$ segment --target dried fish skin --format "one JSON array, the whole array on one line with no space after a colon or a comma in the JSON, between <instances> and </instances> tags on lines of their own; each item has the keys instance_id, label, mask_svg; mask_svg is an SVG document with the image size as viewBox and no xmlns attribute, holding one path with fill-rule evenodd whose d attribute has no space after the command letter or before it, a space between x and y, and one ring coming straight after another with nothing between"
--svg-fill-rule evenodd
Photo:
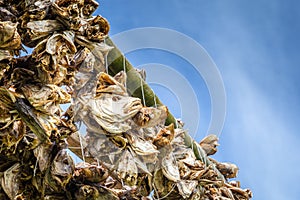
<instances>
[{"instance_id":1,"label":"dried fish skin","mask_svg":"<svg viewBox=\"0 0 300 200\"><path fill-rule=\"evenodd\" d=\"M9 21L3 21L5 22L0 22L0 33L1 31L0 40L0 49L5 50L10 50L21 49L21 38L17 30L17 24L15 24Z\"/></svg>"}]
</instances>

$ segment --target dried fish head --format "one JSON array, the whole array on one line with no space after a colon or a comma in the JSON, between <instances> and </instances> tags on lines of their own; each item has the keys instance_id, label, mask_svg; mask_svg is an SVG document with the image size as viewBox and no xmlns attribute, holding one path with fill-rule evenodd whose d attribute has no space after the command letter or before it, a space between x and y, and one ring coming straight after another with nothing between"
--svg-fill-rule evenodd
<instances>
[{"instance_id":1,"label":"dried fish head","mask_svg":"<svg viewBox=\"0 0 300 200\"><path fill-rule=\"evenodd\" d=\"M10 21L15 22L17 21L16 12L14 11L15 10L8 7L5 8L4 6L2 8L1 2L0 0L1 9L0 7L0 21ZM4 5L4 3L2 4Z\"/></svg>"},{"instance_id":2,"label":"dried fish head","mask_svg":"<svg viewBox=\"0 0 300 200\"><path fill-rule=\"evenodd\" d=\"M179 199L183 198L181 196L176 189L176 183L175 183L172 181L171 181L165 177L162 170L160 169L161 170L156 170L154 173L153 181L154 193L155 198L159 198L164 197L167 199Z\"/></svg>"},{"instance_id":3,"label":"dried fish head","mask_svg":"<svg viewBox=\"0 0 300 200\"><path fill-rule=\"evenodd\" d=\"M122 151L123 149L115 145L106 135L97 133L88 132L87 139L87 150L88 148L90 154L95 158L104 162L107 164L115 164L115 159L117 159Z\"/></svg>"},{"instance_id":4,"label":"dried fish head","mask_svg":"<svg viewBox=\"0 0 300 200\"><path fill-rule=\"evenodd\" d=\"M87 39L83 36L79 35L76 34L75 38L75 42L83 47L87 47L93 54L96 58L100 60L103 68L99 67L98 71L104 71L104 66L103 66L105 62L105 57L111 49L113 49L114 48L108 45L103 42L97 43L99 42L93 42Z\"/></svg>"},{"instance_id":5,"label":"dried fish head","mask_svg":"<svg viewBox=\"0 0 300 200\"><path fill-rule=\"evenodd\" d=\"M130 122L126 121L131 119L139 110L142 106L141 102L139 98L130 97L126 97L118 95L107 94L103 94L99 97L94 99L89 100L86 105L91 113L91 115L96 122L104 129L110 133L116 134L128 131L131 127ZM85 122L89 120L86 118Z\"/></svg>"},{"instance_id":6,"label":"dried fish head","mask_svg":"<svg viewBox=\"0 0 300 200\"><path fill-rule=\"evenodd\" d=\"M71 59L73 58L76 51L76 47L73 42L74 38L74 33L71 31L64 31L62 34L60 33L55 34L48 38L40 42L33 51L32 57L37 63L37 67L36 67L38 74L39 81L43 83L51 83L56 85L60 85L64 84L68 85L71 84L74 79L75 69L70 67L71 63Z\"/></svg>"},{"instance_id":7,"label":"dried fish head","mask_svg":"<svg viewBox=\"0 0 300 200\"><path fill-rule=\"evenodd\" d=\"M136 153L139 155L144 156L149 156L153 155L155 158L159 152L156 147L156 146L153 145L151 141L147 141L142 138L141 138L137 135L133 133L131 134L126 134L126 138L127 138L131 147L134 151ZM153 160L152 161L152 162L156 160L157 160L157 158Z\"/></svg>"},{"instance_id":8,"label":"dried fish head","mask_svg":"<svg viewBox=\"0 0 300 200\"><path fill-rule=\"evenodd\" d=\"M169 146L174 138L174 134L175 134L174 130L174 126L175 125L171 124L170 125L160 130L160 131L156 136L153 141L153 142L157 147L161 148L167 146Z\"/></svg>"},{"instance_id":9,"label":"dried fish head","mask_svg":"<svg viewBox=\"0 0 300 200\"><path fill-rule=\"evenodd\" d=\"M181 180L177 182L177 186L179 193L182 197L184 199L185 199L189 198L195 189L198 184L198 181L190 180Z\"/></svg>"},{"instance_id":10,"label":"dried fish head","mask_svg":"<svg viewBox=\"0 0 300 200\"><path fill-rule=\"evenodd\" d=\"M170 154L165 156L162 160L161 163L162 167L162 171L165 177L169 179L170 181L177 182L180 180L180 174L176 160L174 158L171 153Z\"/></svg>"},{"instance_id":11,"label":"dried fish head","mask_svg":"<svg viewBox=\"0 0 300 200\"><path fill-rule=\"evenodd\" d=\"M84 2L84 6L82 7L81 12L82 16L86 18L89 18L92 14L97 8L99 5L97 1L93 0L85 0Z\"/></svg>"},{"instance_id":12,"label":"dried fish head","mask_svg":"<svg viewBox=\"0 0 300 200\"><path fill-rule=\"evenodd\" d=\"M63 30L64 26L57 20L38 20L36 21L31 21L27 23L26 27L32 31L37 35L41 34L46 35L44 34L48 35L53 32L61 30ZM32 38L33 40L35 39L33 38Z\"/></svg>"},{"instance_id":13,"label":"dried fish head","mask_svg":"<svg viewBox=\"0 0 300 200\"><path fill-rule=\"evenodd\" d=\"M123 181L130 186L136 185L137 181L138 173L138 169L135 162L133 157L131 153L127 150L125 150L120 158L118 163L117 172L120 176Z\"/></svg>"},{"instance_id":14,"label":"dried fish head","mask_svg":"<svg viewBox=\"0 0 300 200\"><path fill-rule=\"evenodd\" d=\"M78 200L101 200L119 200L118 196L114 194L114 191L103 186L97 187L99 188L92 186L88 185L84 185L80 187L75 194L75 199Z\"/></svg>"},{"instance_id":15,"label":"dried fish head","mask_svg":"<svg viewBox=\"0 0 300 200\"><path fill-rule=\"evenodd\" d=\"M53 8L52 9L55 13L62 17L66 19L69 18L78 18L80 14L80 7L83 7L84 1L85 0L54 0L52 3Z\"/></svg>"},{"instance_id":16,"label":"dried fish head","mask_svg":"<svg viewBox=\"0 0 300 200\"><path fill-rule=\"evenodd\" d=\"M23 187L19 178L21 171L21 167L20 163L16 163L4 172L3 176L1 179L1 186L7 195L10 199L14 199L17 195L21 193Z\"/></svg>"},{"instance_id":17,"label":"dried fish head","mask_svg":"<svg viewBox=\"0 0 300 200\"><path fill-rule=\"evenodd\" d=\"M46 47L45 51L51 55L56 55L58 56L57 60L63 59L69 54L75 54L76 50L77 51L76 47L74 43L74 39L75 35L74 32L70 31L66 31L62 34L54 34L47 40ZM69 59L65 62L69 63Z\"/></svg>"},{"instance_id":18,"label":"dried fish head","mask_svg":"<svg viewBox=\"0 0 300 200\"><path fill-rule=\"evenodd\" d=\"M168 114L168 110L166 106L161 106L157 108L151 107L144 107L141 109L139 111L133 118L134 122L139 126L144 128L146 127L150 127L155 126L159 124L163 124L164 123L166 119Z\"/></svg>"},{"instance_id":19,"label":"dried fish head","mask_svg":"<svg viewBox=\"0 0 300 200\"><path fill-rule=\"evenodd\" d=\"M63 30L64 28L64 26L57 20L39 20L35 21L30 21L25 25L26 29L23 30L26 32L22 33L26 36L24 43L25 42L26 45L30 47L34 47L47 38L53 33L56 31Z\"/></svg>"},{"instance_id":20,"label":"dried fish head","mask_svg":"<svg viewBox=\"0 0 300 200\"><path fill-rule=\"evenodd\" d=\"M40 171L43 172L50 166L51 156L51 152L53 148L53 144L51 143L43 143L43 144L38 146L38 147L33 150L34 154L35 158L36 157Z\"/></svg>"},{"instance_id":21,"label":"dried fish head","mask_svg":"<svg viewBox=\"0 0 300 200\"><path fill-rule=\"evenodd\" d=\"M13 119L10 124L6 124L6 127L4 127L0 129L1 131L0 138L1 144L0 153L2 150L6 150L5 153L8 157L11 154L15 154L19 143L21 142L26 132L26 128L25 124L21 121L19 120Z\"/></svg>"},{"instance_id":22,"label":"dried fish head","mask_svg":"<svg viewBox=\"0 0 300 200\"><path fill-rule=\"evenodd\" d=\"M101 96L101 94L106 93L116 94L124 96L128 96L128 95L125 88L123 83L119 81L124 81L126 76L125 73L121 72L120 72L113 77L103 72L101 72L100 71L98 84L96 92L96 96Z\"/></svg>"},{"instance_id":23,"label":"dried fish head","mask_svg":"<svg viewBox=\"0 0 300 200\"><path fill-rule=\"evenodd\" d=\"M66 149L62 149L64 150L60 150L55 157L51 166L51 171L52 177L56 182L59 186L65 188L71 178L74 171L74 163L72 157L67 153ZM52 183L49 184L52 185Z\"/></svg>"},{"instance_id":24,"label":"dried fish head","mask_svg":"<svg viewBox=\"0 0 300 200\"><path fill-rule=\"evenodd\" d=\"M205 138L201 140L200 145L206 153L208 155L212 155L216 153L217 152L218 140L219 140L217 136L212 134L205 137Z\"/></svg>"},{"instance_id":25,"label":"dried fish head","mask_svg":"<svg viewBox=\"0 0 300 200\"><path fill-rule=\"evenodd\" d=\"M103 181L107 179L109 175L109 173L107 169L100 165L101 166L94 165L87 163L81 164L76 165L76 168L73 177L76 181L78 181L82 183L90 182L94 183L98 183Z\"/></svg>"},{"instance_id":26,"label":"dried fish head","mask_svg":"<svg viewBox=\"0 0 300 200\"><path fill-rule=\"evenodd\" d=\"M1 22L0 20L0 33L1 31L0 40L0 49L9 50L21 49L21 38L17 30L17 24L7 21L5 22Z\"/></svg>"},{"instance_id":27,"label":"dried fish head","mask_svg":"<svg viewBox=\"0 0 300 200\"><path fill-rule=\"evenodd\" d=\"M60 110L59 105L60 104L70 103L71 96L64 90L62 88L52 84L43 85L39 85L35 84L36 85L27 84L29 85L25 85L21 88L22 90L24 95L34 108L42 112L48 113L52 115L53 115L58 111Z\"/></svg>"},{"instance_id":28,"label":"dried fish head","mask_svg":"<svg viewBox=\"0 0 300 200\"><path fill-rule=\"evenodd\" d=\"M79 72L84 73L88 73L93 71L94 70L94 66L96 62L96 58L95 57L88 48L84 47L76 52L71 62L71 64L75 66L79 71Z\"/></svg>"},{"instance_id":29,"label":"dried fish head","mask_svg":"<svg viewBox=\"0 0 300 200\"><path fill-rule=\"evenodd\" d=\"M125 138L119 135L114 135L108 138L118 147L122 149L123 149L127 146L128 140Z\"/></svg>"},{"instance_id":30,"label":"dried fish head","mask_svg":"<svg viewBox=\"0 0 300 200\"><path fill-rule=\"evenodd\" d=\"M26 135L24 136L22 141L26 146L26 150L31 150L36 148L40 143L40 142L38 138L33 132L27 131Z\"/></svg>"},{"instance_id":31,"label":"dried fish head","mask_svg":"<svg viewBox=\"0 0 300 200\"><path fill-rule=\"evenodd\" d=\"M95 16L97 17L93 17L87 20L87 23L80 28L81 34L85 36L88 39L92 41L96 41L98 42L103 41L103 40L108 33L110 28L109 24L107 20L101 16Z\"/></svg>"},{"instance_id":32,"label":"dried fish head","mask_svg":"<svg viewBox=\"0 0 300 200\"><path fill-rule=\"evenodd\" d=\"M14 117L11 115L10 111L11 110L7 107L0 101L0 111L1 109L0 116L0 121L1 127L0 125L0 130L2 130L9 126L13 121Z\"/></svg>"},{"instance_id":33,"label":"dried fish head","mask_svg":"<svg viewBox=\"0 0 300 200\"><path fill-rule=\"evenodd\" d=\"M11 60L13 57L14 56L10 54L12 53L8 50L1 50L0 48L0 61L7 60ZM5 71L1 71L6 69L4 68L9 66L0 63L1 66L2 64L1 69L0 76L0 80L1 80L3 75Z\"/></svg>"},{"instance_id":34,"label":"dried fish head","mask_svg":"<svg viewBox=\"0 0 300 200\"><path fill-rule=\"evenodd\" d=\"M237 177L238 170L239 170L237 166L236 165L231 163L226 163L226 162L224 163L217 163L216 166L219 171L225 176L223 177L229 178L233 178Z\"/></svg>"},{"instance_id":35,"label":"dried fish head","mask_svg":"<svg viewBox=\"0 0 300 200\"><path fill-rule=\"evenodd\" d=\"M76 199L77 200L82 200L95 199L99 199L100 197L100 196L99 192L97 188L89 185L84 185L82 186L81 186L75 195Z\"/></svg>"}]
</instances>

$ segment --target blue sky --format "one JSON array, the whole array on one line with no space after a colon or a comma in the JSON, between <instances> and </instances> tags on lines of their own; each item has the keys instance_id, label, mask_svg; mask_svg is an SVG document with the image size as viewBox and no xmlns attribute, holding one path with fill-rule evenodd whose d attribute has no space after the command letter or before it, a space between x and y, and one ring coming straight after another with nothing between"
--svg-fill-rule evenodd
<instances>
[{"instance_id":1,"label":"blue sky","mask_svg":"<svg viewBox=\"0 0 300 200\"><path fill-rule=\"evenodd\" d=\"M224 1L218 0L211 1L197 0L171 0L165 1L153 0L149 1L141 0L109 0L101 1L98 13L107 18L111 25L110 36L133 28L152 27L159 27L172 29L187 35L195 40L204 47L218 67L224 82L227 98L227 106L226 119L220 139L221 146L215 158L220 161L227 161L236 163L240 169L238 178L244 187L252 188L254 195L253 199L292 200L300 199L299 181L300 175L298 168L300 163L299 148L300 134L299 136L300 124L299 118L300 110L300 71L299 67L300 61L299 51L300 41L299 37L300 27L300 3L295 0L284 1L274 0L258 0L246 1L228 0ZM158 63L172 67L184 77L188 79L196 92L201 112L199 132L196 138L200 140L206 133L211 115L209 94L203 80L191 70L190 64L175 55L162 51L148 49L130 53L126 57L136 66L144 65L148 63ZM153 88L176 116L180 116L180 110L176 109L180 103L176 98L170 98L173 94L154 84Z\"/></svg>"}]
</instances>

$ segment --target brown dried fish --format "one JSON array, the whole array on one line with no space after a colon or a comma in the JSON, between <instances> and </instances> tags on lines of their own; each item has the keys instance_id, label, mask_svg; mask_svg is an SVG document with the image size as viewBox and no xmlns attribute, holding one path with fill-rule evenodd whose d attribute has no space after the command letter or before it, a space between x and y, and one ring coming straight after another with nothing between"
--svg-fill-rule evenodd
<instances>
[{"instance_id":1,"label":"brown dried fish","mask_svg":"<svg viewBox=\"0 0 300 200\"><path fill-rule=\"evenodd\" d=\"M237 166L235 164L229 163L217 163L216 166L219 171L225 176L223 177L229 178L233 178L237 177L238 170L239 170Z\"/></svg>"},{"instance_id":2,"label":"brown dried fish","mask_svg":"<svg viewBox=\"0 0 300 200\"><path fill-rule=\"evenodd\" d=\"M217 152L218 140L219 140L217 136L212 134L205 137L205 138L201 140L200 145L206 153L208 155L212 155L216 153Z\"/></svg>"}]
</instances>

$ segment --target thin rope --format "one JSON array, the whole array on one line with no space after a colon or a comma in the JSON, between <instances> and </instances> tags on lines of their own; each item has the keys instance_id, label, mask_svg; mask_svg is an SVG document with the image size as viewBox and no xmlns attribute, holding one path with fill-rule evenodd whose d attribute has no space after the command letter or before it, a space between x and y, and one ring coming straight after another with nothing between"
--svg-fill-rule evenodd
<instances>
[{"instance_id":1,"label":"thin rope","mask_svg":"<svg viewBox=\"0 0 300 200\"><path fill-rule=\"evenodd\" d=\"M179 128L177 119L175 117L175 122L176 128Z\"/></svg>"},{"instance_id":2,"label":"thin rope","mask_svg":"<svg viewBox=\"0 0 300 200\"><path fill-rule=\"evenodd\" d=\"M35 177L36 176L36 172L38 163L38 159L40 156L40 152L42 151L39 151L38 154L35 165L34 170L33 176Z\"/></svg>"},{"instance_id":3,"label":"thin rope","mask_svg":"<svg viewBox=\"0 0 300 200\"><path fill-rule=\"evenodd\" d=\"M85 166L85 162L86 164L85 159L83 147L81 135L78 130L77 134L78 133L80 143L81 151L83 162L84 168Z\"/></svg>"},{"instance_id":4,"label":"thin rope","mask_svg":"<svg viewBox=\"0 0 300 200\"><path fill-rule=\"evenodd\" d=\"M97 162L97 166L99 169L100 165L99 160L100 159L96 158Z\"/></svg>"},{"instance_id":5,"label":"thin rope","mask_svg":"<svg viewBox=\"0 0 300 200\"><path fill-rule=\"evenodd\" d=\"M154 93L154 99L153 97L154 101L154 105L156 109L157 107L156 96L153 90L152 91L153 95Z\"/></svg>"},{"instance_id":6,"label":"thin rope","mask_svg":"<svg viewBox=\"0 0 300 200\"><path fill-rule=\"evenodd\" d=\"M108 53L106 53L105 56L105 65L106 73L109 74L108 69L108 60L107 56L108 58ZM106 44L106 38L104 38L104 44Z\"/></svg>"},{"instance_id":7,"label":"thin rope","mask_svg":"<svg viewBox=\"0 0 300 200\"><path fill-rule=\"evenodd\" d=\"M146 106L145 99L144 91L143 84L143 80L141 76L140 75L141 84L141 88L143 101L143 105Z\"/></svg>"},{"instance_id":8,"label":"thin rope","mask_svg":"<svg viewBox=\"0 0 300 200\"><path fill-rule=\"evenodd\" d=\"M127 90L127 80L126 67L126 61L124 53L123 56L123 70L125 74L124 80L125 79L124 85L126 90Z\"/></svg>"}]
</instances>

